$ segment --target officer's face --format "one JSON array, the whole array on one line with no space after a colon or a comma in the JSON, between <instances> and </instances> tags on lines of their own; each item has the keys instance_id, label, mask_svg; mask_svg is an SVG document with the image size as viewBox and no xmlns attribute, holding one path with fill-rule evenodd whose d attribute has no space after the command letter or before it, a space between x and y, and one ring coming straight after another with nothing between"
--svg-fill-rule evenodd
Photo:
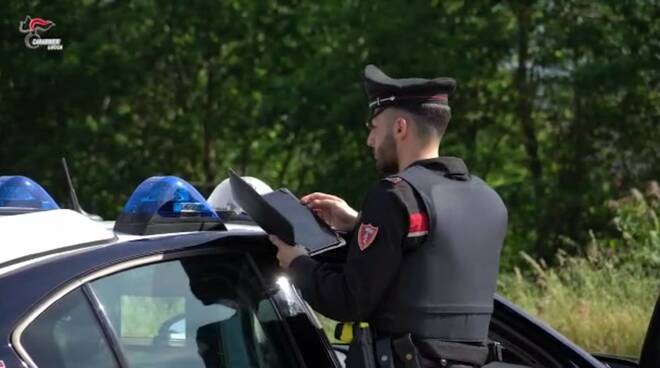
<instances>
[{"instance_id":1,"label":"officer's face","mask_svg":"<svg viewBox=\"0 0 660 368\"><path fill-rule=\"evenodd\" d=\"M378 170L385 175L389 175L398 172L398 160L396 142L393 136L392 129L393 122L387 110L382 113L379 113L370 121L369 126L370 131L367 140L367 145L372 148Z\"/></svg>"}]
</instances>

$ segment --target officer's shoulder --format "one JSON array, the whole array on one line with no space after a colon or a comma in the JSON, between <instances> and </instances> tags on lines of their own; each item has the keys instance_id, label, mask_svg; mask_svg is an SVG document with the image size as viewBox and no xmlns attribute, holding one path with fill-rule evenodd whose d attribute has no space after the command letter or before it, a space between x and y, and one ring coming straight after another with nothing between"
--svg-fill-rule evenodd
<instances>
[{"instance_id":1,"label":"officer's shoulder","mask_svg":"<svg viewBox=\"0 0 660 368\"><path fill-rule=\"evenodd\" d=\"M402 183L408 183L402 178L396 174L392 175L390 175L383 178L379 181L390 185L394 187Z\"/></svg>"},{"instance_id":2,"label":"officer's shoulder","mask_svg":"<svg viewBox=\"0 0 660 368\"><path fill-rule=\"evenodd\" d=\"M369 191L369 196L380 198L387 197L395 199L407 199L414 192L412 187L406 180L395 174L382 178L373 185Z\"/></svg>"},{"instance_id":3,"label":"officer's shoulder","mask_svg":"<svg viewBox=\"0 0 660 368\"><path fill-rule=\"evenodd\" d=\"M375 211L385 215L390 216L392 209L403 210L407 210L409 201L414 197L413 190L409 183L399 177L394 175L380 179L371 186L367 193L364 208L369 208L371 212Z\"/></svg>"}]
</instances>

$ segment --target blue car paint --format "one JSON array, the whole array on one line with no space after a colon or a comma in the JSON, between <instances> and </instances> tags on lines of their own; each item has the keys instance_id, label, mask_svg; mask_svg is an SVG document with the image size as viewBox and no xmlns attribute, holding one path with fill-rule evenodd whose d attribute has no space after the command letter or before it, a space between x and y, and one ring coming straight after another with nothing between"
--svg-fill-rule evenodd
<instances>
[{"instance_id":1,"label":"blue car paint","mask_svg":"<svg viewBox=\"0 0 660 368\"><path fill-rule=\"evenodd\" d=\"M4 361L7 368L23 367L10 344L11 334L17 325L36 304L67 283L92 272L132 259L146 256L202 247L217 242L221 244L225 241L260 244L264 243L264 251L272 251L271 247L266 246L267 239L263 234L250 231L233 231L229 232L201 232L130 241L106 246L94 246L75 253L55 257L40 261L0 277L0 289L3 293L0 305L0 340L4 342L0 346L0 360ZM547 325L529 314L501 296L496 295L494 303L497 314L502 318L514 321L521 326L520 332L530 336L538 336L562 351L562 356L566 357L580 367L604 368L602 364L591 355L567 339Z\"/></svg>"}]
</instances>

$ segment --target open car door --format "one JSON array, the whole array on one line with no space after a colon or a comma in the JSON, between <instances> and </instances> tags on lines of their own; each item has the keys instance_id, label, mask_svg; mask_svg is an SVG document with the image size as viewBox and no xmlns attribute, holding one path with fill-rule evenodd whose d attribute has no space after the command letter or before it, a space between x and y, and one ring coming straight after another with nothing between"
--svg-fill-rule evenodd
<instances>
[{"instance_id":1,"label":"open car door","mask_svg":"<svg viewBox=\"0 0 660 368\"><path fill-rule=\"evenodd\" d=\"M593 354L597 359L606 364L611 368L660 368L660 296L659 296L650 320L645 339L643 344L639 361L633 358L624 357L602 354Z\"/></svg>"},{"instance_id":2,"label":"open car door","mask_svg":"<svg viewBox=\"0 0 660 368\"><path fill-rule=\"evenodd\" d=\"M640 357L639 366L641 368L655 368L660 367L660 296L656 303L649 325L644 343L642 349Z\"/></svg>"}]
</instances>

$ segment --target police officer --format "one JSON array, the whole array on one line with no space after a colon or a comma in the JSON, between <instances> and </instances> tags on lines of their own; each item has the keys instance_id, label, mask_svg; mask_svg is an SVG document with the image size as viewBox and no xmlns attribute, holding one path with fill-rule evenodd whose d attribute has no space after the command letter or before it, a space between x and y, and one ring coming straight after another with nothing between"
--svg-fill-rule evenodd
<instances>
[{"instance_id":1,"label":"police officer","mask_svg":"<svg viewBox=\"0 0 660 368\"><path fill-rule=\"evenodd\" d=\"M277 256L281 266L288 269L293 281L313 308L328 317L341 321L368 322L374 337L375 361L378 366L391 367L392 361L402 367L481 366L487 360L488 350L485 346L492 309L501 248L507 227L507 211L499 196L483 181L470 173L461 159L450 157L439 157L438 150L450 118L448 99L455 86L455 80L448 78L424 79L418 78L392 79L374 65L365 67L364 77L370 112L367 145L372 148L377 167L384 177L368 191L360 214L340 198L325 193L312 193L300 200L337 230L349 232L346 261L341 265L311 259L302 245L290 246L271 234L270 239L278 248ZM348 365L371 365L352 361ZM387 338L385 346L378 342Z\"/></svg>"}]
</instances>

